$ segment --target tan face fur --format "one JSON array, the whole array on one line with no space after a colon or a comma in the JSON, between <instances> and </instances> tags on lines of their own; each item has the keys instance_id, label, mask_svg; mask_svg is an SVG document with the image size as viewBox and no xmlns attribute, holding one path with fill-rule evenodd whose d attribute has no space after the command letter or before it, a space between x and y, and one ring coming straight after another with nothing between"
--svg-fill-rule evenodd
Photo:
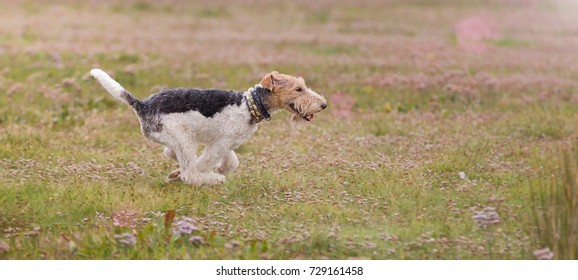
<instances>
[{"instance_id":1,"label":"tan face fur","mask_svg":"<svg viewBox=\"0 0 578 280\"><path fill-rule=\"evenodd\" d=\"M263 87L269 89L272 93L267 102L272 110L283 109L289 111L292 115L292 120L296 122L313 120L314 114L319 112L327 107L325 98L306 86L303 78L279 73L275 71L265 76L260 83Z\"/></svg>"}]
</instances>

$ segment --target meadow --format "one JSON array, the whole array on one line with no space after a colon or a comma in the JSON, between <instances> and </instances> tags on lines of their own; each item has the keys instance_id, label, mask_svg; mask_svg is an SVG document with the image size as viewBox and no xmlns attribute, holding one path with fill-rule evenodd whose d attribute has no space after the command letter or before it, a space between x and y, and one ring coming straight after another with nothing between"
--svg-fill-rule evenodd
<instances>
[{"instance_id":1,"label":"meadow","mask_svg":"<svg viewBox=\"0 0 578 280\"><path fill-rule=\"evenodd\" d=\"M417 0L309 1L108 1L0 1L0 259L504 259L577 258L545 243L535 211L541 209L531 191L564 181L564 156L576 146L578 110L578 18L578 5L569 0L466 0L432 1ZM104 91L88 73L94 66L104 69L140 99L168 87L247 89L272 70L304 77L308 85L328 99L328 108L300 130L291 128L288 112L275 113L272 120L261 124L258 132L237 150L241 165L222 186L196 187L164 179L177 165L162 155L162 147L143 138L133 112ZM573 230L566 249L578 251Z\"/></svg>"}]
</instances>

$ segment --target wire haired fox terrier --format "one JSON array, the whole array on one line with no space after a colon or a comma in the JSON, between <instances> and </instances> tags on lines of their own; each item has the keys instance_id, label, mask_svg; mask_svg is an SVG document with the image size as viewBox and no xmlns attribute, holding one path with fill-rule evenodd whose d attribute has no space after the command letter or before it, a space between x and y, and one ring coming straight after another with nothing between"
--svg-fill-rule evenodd
<instances>
[{"instance_id":1,"label":"wire haired fox terrier","mask_svg":"<svg viewBox=\"0 0 578 280\"><path fill-rule=\"evenodd\" d=\"M255 86L243 92L213 89L179 88L164 90L140 101L101 69L93 69L90 73L116 99L131 106L139 119L142 133L146 138L164 145L164 154L178 162L179 168L168 175L169 180L180 180L193 185L215 185L224 183L225 175L238 167L239 161L234 151L256 131L261 120L270 120L272 114L281 109L289 110L293 122L312 121L315 114L326 108L326 99L306 86L303 78L279 73L275 71L268 74ZM197 158L197 144L205 144L204 151Z\"/></svg>"}]
</instances>

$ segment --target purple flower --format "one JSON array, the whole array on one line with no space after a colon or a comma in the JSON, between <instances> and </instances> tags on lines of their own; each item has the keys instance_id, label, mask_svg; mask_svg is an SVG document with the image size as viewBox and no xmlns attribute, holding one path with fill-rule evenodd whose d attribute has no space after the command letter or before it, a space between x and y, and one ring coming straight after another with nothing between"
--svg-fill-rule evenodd
<instances>
[{"instance_id":1,"label":"purple flower","mask_svg":"<svg viewBox=\"0 0 578 280\"><path fill-rule=\"evenodd\" d=\"M477 224L479 227L484 228L489 225L498 224L501 220L494 207L486 207L481 211L476 211L474 214L473 219Z\"/></svg>"},{"instance_id":2,"label":"purple flower","mask_svg":"<svg viewBox=\"0 0 578 280\"><path fill-rule=\"evenodd\" d=\"M102 221L110 219L110 217L107 217L101 213L97 212L95 212L97 219Z\"/></svg>"},{"instance_id":3,"label":"purple flower","mask_svg":"<svg viewBox=\"0 0 578 280\"><path fill-rule=\"evenodd\" d=\"M193 224L193 220L191 218L187 217L181 217L181 219L173 225L173 232L176 236L176 234L182 235L191 234L195 231L199 230L197 226Z\"/></svg>"},{"instance_id":4,"label":"purple flower","mask_svg":"<svg viewBox=\"0 0 578 280\"><path fill-rule=\"evenodd\" d=\"M550 260L554 257L554 253L550 251L551 250L547 247L544 247L546 248L535 250L533 253L535 257L539 260Z\"/></svg>"},{"instance_id":5,"label":"purple flower","mask_svg":"<svg viewBox=\"0 0 578 280\"><path fill-rule=\"evenodd\" d=\"M125 247L134 246L136 243L136 238L133 234L129 233L123 233L121 234L115 234L114 237L116 240L118 245Z\"/></svg>"},{"instance_id":6,"label":"purple flower","mask_svg":"<svg viewBox=\"0 0 578 280\"><path fill-rule=\"evenodd\" d=\"M202 236L194 235L196 236L191 236L189 240L192 244L197 245L204 244L205 242L203 237Z\"/></svg>"},{"instance_id":7,"label":"purple flower","mask_svg":"<svg viewBox=\"0 0 578 280\"><path fill-rule=\"evenodd\" d=\"M235 240L232 241L224 244L224 247L227 249L232 249L240 247L241 243Z\"/></svg>"}]
</instances>

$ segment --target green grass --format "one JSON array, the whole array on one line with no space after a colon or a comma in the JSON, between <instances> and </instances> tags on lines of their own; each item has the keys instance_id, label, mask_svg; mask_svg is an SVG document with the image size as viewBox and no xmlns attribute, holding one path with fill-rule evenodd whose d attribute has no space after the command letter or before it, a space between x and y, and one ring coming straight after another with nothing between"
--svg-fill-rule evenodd
<instances>
[{"instance_id":1,"label":"green grass","mask_svg":"<svg viewBox=\"0 0 578 280\"><path fill-rule=\"evenodd\" d=\"M518 40L513 38L505 37L506 38L501 38L493 41L493 44L499 47L508 48L522 48L529 47L531 43L522 40Z\"/></svg>"},{"instance_id":2,"label":"green grass","mask_svg":"<svg viewBox=\"0 0 578 280\"><path fill-rule=\"evenodd\" d=\"M2 35L6 40L0 49L0 87L0 259L524 259L534 259L534 251L548 245L557 255L561 251L537 232L529 183L564 178L559 165L559 152L576 138L575 75L563 61L573 61L574 51L561 48L553 54L535 33L522 31L528 21L516 20L524 25L502 27L519 31L522 39L507 38L490 43L496 48L485 54L466 54L446 39L455 22L476 10L456 2L448 5L420 1L359 4L296 3L216 6L209 3L181 4L170 9L147 0L130 4L82 5L60 2L46 8L71 25L32 25L19 29L16 21L1 22L13 31ZM304 77L309 86L327 97L329 108L300 130L290 129L288 112L278 113L237 150L241 164L222 187L198 187L165 182L165 176L177 166L161 155L162 147L143 138L132 110L113 100L87 73L93 67L102 67L140 99L164 87L212 87L243 89L253 85L264 74L274 70ZM30 16L43 23L42 5L27 3L0 12L0 16ZM551 34L571 34L564 25L555 24L550 8L534 27L551 28ZM189 234L175 234L172 229L186 216L199 229ZM491 208L500 217L497 223L485 224L472 217ZM108 19L97 28L79 18L93 15ZM344 101L339 92L355 100L343 117L338 110ZM119 236L124 233L133 234L136 244L124 246ZM551 35L561 46L573 40L571 36ZM493 10L499 15L518 8L504 4ZM296 12L308 7L306 14Z\"/></svg>"},{"instance_id":3,"label":"green grass","mask_svg":"<svg viewBox=\"0 0 578 280\"><path fill-rule=\"evenodd\" d=\"M578 229L577 225L578 213L578 187L576 179L576 163L578 159L578 155L575 149L565 149L563 156L563 162L560 174L560 178L548 180L538 180L531 183L531 192L532 198L531 207L533 215L535 219L537 236L540 243L544 248L533 253L539 258L546 259L576 259L578 256Z\"/></svg>"}]
</instances>

